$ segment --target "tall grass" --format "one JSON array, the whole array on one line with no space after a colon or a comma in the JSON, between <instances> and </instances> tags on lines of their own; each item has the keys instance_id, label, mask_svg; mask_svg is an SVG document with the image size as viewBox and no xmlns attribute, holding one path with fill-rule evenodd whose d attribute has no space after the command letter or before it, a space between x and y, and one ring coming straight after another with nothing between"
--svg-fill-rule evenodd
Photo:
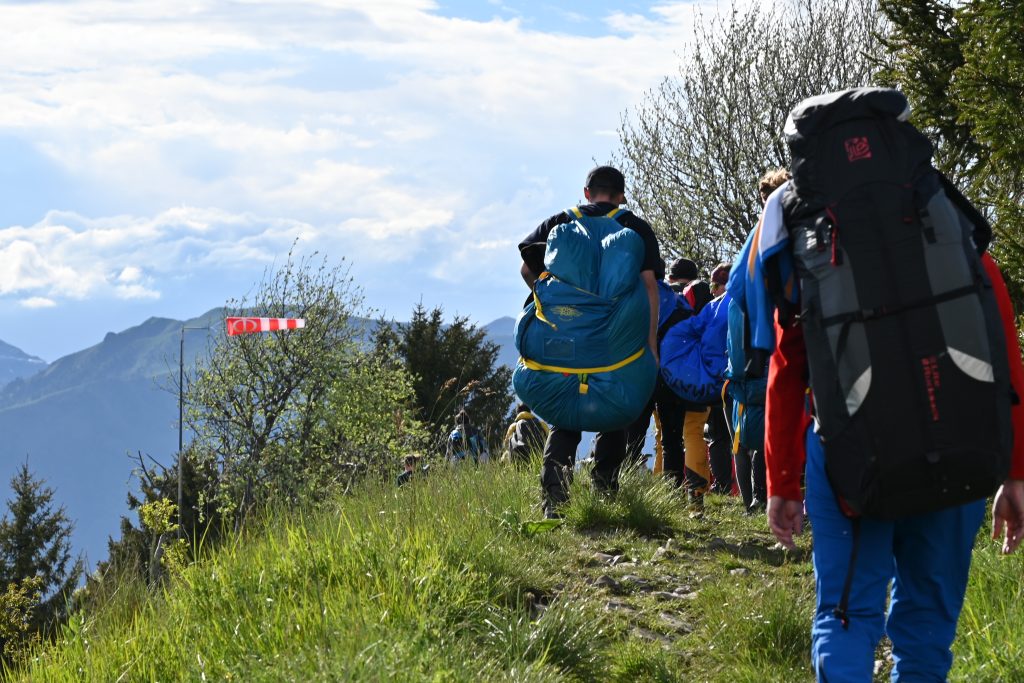
<instances>
[{"instance_id":1,"label":"tall grass","mask_svg":"<svg viewBox=\"0 0 1024 683\"><path fill-rule=\"evenodd\" d=\"M471 466L439 471L401 488L370 482L324 509L277 510L155 591L125 577L99 606L76 613L55 644L41 648L27 668L6 674L18 681L504 681L810 681L809 632L815 590L808 556L775 552L763 518L745 517L734 499L712 498L702 519L690 519L678 492L644 471L625 472L616 497L593 492L585 475L573 485L564 523L556 529L539 522L537 462L527 467ZM955 650L954 681L1024 681L1024 555L1004 559L991 542L980 540ZM610 565L594 555L616 547L629 566ZM594 586L605 573L621 583L606 589ZM649 586L627 581L627 574L639 575ZM666 593L685 585L686 598Z\"/></svg>"},{"instance_id":2,"label":"tall grass","mask_svg":"<svg viewBox=\"0 0 1024 683\"><path fill-rule=\"evenodd\" d=\"M980 532L973 558L968 590L959 623L957 638L953 647L955 658L950 680L975 682L1002 681L1024 681L1024 552L1018 550L1016 554L1009 556L999 555L999 546L986 538L990 522L986 523Z\"/></svg>"},{"instance_id":3,"label":"tall grass","mask_svg":"<svg viewBox=\"0 0 1024 683\"><path fill-rule=\"evenodd\" d=\"M468 468L439 474L399 489L370 485L327 511L280 514L179 576L170 589L152 597L136 611L112 606L95 614L77 615L57 646L43 651L24 677L31 681L124 680L404 680L458 680L514 678L518 680L591 679L603 663L601 618L587 606L554 602L540 620L532 619L525 607L525 594L548 595L554 591L557 542L548 535L530 538L502 530L501 521L512 515L526 519L536 507L535 492L524 476L497 468Z\"/></svg>"},{"instance_id":4,"label":"tall grass","mask_svg":"<svg viewBox=\"0 0 1024 683\"><path fill-rule=\"evenodd\" d=\"M588 476L576 476L570 488L570 499L563 512L567 523L577 530L628 529L645 535L667 535L677 528L685 497L682 491L671 486L665 478L653 476L643 465L624 468L620 476L620 489L613 494L592 488Z\"/></svg>"}]
</instances>

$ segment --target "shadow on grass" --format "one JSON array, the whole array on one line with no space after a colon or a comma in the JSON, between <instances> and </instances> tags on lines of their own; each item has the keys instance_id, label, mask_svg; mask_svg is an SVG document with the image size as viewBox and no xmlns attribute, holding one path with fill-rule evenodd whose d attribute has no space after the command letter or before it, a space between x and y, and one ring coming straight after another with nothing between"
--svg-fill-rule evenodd
<instances>
[{"instance_id":1,"label":"shadow on grass","mask_svg":"<svg viewBox=\"0 0 1024 683\"><path fill-rule=\"evenodd\" d=\"M811 548L800 548L794 551L790 551L780 547L766 545L757 541L751 541L738 543L731 543L722 538L716 537L709 542L706 549L710 552L724 551L741 560L755 560L778 568L786 564L809 562L811 557Z\"/></svg>"}]
</instances>

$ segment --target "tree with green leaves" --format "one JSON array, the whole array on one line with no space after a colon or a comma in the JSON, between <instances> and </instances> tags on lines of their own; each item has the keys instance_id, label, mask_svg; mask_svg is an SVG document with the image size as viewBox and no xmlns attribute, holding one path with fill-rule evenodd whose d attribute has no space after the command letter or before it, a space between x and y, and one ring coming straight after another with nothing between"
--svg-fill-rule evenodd
<instances>
[{"instance_id":1,"label":"tree with green leaves","mask_svg":"<svg viewBox=\"0 0 1024 683\"><path fill-rule=\"evenodd\" d=\"M1024 305L1024 127L1019 123L1024 104L1024 3L1001 0L977 0L967 3L944 0L880 0L881 8L893 28L884 42L891 55L891 65L882 73L886 82L905 91L912 104L912 121L931 137L936 146L936 165L962 188L967 196L992 219L996 237L991 248L1005 274L1018 312Z\"/></svg>"},{"instance_id":2,"label":"tree with green leaves","mask_svg":"<svg viewBox=\"0 0 1024 683\"><path fill-rule=\"evenodd\" d=\"M220 513L240 521L255 502L321 500L331 488L349 483L356 472L392 470L400 452L414 443L418 435L414 421L399 419L411 402L412 391L400 369L382 367L362 348L356 316L362 305L361 293L353 284L344 263L332 265L320 257L297 258L290 253L283 266L268 272L251 297L230 301L226 307L226 315L305 318L305 328L300 330L213 338L207 354L190 374L185 393L187 423L196 436L191 454L220 473L213 489L204 496L217 498ZM360 402L369 395L379 400Z\"/></svg>"},{"instance_id":3,"label":"tree with green leaves","mask_svg":"<svg viewBox=\"0 0 1024 683\"><path fill-rule=\"evenodd\" d=\"M772 7L736 3L722 18L698 22L692 46L681 62L678 74L651 91L640 105L624 116L619 130L621 150L616 160L629 180L630 203L653 225L666 260L683 255L708 269L736 253L762 209L756 182L766 169L790 165L782 134L785 121L793 106L807 97L826 92L871 84L884 53L876 36L885 30L883 17L876 11L876 0L801 0Z\"/></svg>"},{"instance_id":4,"label":"tree with green leaves","mask_svg":"<svg viewBox=\"0 0 1024 683\"><path fill-rule=\"evenodd\" d=\"M7 503L7 512L0 521L0 593L21 598L23 609L26 596L36 596L37 602L23 611L24 632L29 633L46 633L67 616L66 605L83 574L83 560L72 554L71 535L74 526L62 506L54 507L54 490L32 474L27 464L23 464L10 482L12 494Z\"/></svg>"},{"instance_id":5,"label":"tree with green leaves","mask_svg":"<svg viewBox=\"0 0 1024 683\"><path fill-rule=\"evenodd\" d=\"M443 441L454 424L454 416L463 408L469 414L472 424L481 430L485 438L493 447L505 430L505 417L512 401L510 368L496 365L500 349L497 344L487 339L486 332L470 322L468 318L456 315L450 323L445 323L443 309L436 307L428 311L421 303L414 308L410 322L397 324L380 321L376 331L375 346L380 357L398 360L412 377L418 417L427 427L438 449L443 448Z\"/></svg>"}]
</instances>

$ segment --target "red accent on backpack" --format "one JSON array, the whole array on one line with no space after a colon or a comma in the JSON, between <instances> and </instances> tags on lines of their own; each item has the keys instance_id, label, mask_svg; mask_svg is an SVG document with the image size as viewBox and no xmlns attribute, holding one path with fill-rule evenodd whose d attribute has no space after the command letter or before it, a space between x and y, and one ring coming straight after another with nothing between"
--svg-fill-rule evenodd
<instances>
[{"instance_id":1,"label":"red accent on backpack","mask_svg":"<svg viewBox=\"0 0 1024 683\"><path fill-rule=\"evenodd\" d=\"M844 144L847 154L848 160L850 163L861 160L870 159L872 155L868 139L867 137L855 137L845 140Z\"/></svg>"}]
</instances>

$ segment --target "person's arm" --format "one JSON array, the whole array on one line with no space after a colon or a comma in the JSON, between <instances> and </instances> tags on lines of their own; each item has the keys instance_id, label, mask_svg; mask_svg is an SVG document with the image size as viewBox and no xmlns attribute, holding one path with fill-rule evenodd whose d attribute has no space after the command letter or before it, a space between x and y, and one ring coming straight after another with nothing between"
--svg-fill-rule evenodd
<instances>
[{"instance_id":1,"label":"person's arm","mask_svg":"<svg viewBox=\"0 0 1024 683\"><path fill-rule=\"evenodd\" d=\"M781 544L790 549L796 548L792 536L801 534L803 521L803 505L800 487L800 477L805 457L804 439L809 420L804 409L804 402L808 376L806 351L801 327L794 325L781 326L776 316L776 348L771 358L768 376L765 422L765 454L768 494L768 519L771 530Z\"/></svg>"},{"instance_id":2,"label":"person's arm","mask_svg":"<svg viewBox=\"0 0 1024 683\"><path fill-rule=\"evenodd\" d=\"M660 362L659 356L657 334L659 315L659 296L656 279L652 270L646 270L641 272L641 277L645 287L648 299L650 312L650 318L648 344L656 363Z\"/></svg>"},{"instance_id":3,"label":"person's arm","mask_svg":"<svg viewBox=\"0 0 1024 683\"><path fill-rule=\"evenodd\" d=\"M533 289L535 283L539 276L539 273L534 273L524 259L521 268L521 275L524 281L530 289Z\"/></svg>"},{"instance_id":4,"label":"person's arm","mask_svg":"<svg viewBox=\"0 0 1024 683\"><path fill-rule=\"evenodd\" d=\"M993 540L1003 536L1002 552L1006 554L1014 552L1024 538L1024 403L1019 401L1011 410L1013 429L1013 445L1011 470L1008 478L999 489L993 503ZM999 309L1007 350L1011 386L1019 398L1024 399L1024 366L1022 362L1012 303L1002 275L993 259L986 252L981 259L993 287L994 293Z\"/></svg>"},{"instance_id":5,"label":"person's arm","mask_svg":"<svg viewBox=\"0 0 1024 683\"><path fill-rule=\"evenodd\" d=\"M560 212L541 223L538 227L519 243L518 247L522 261L520 272L525 283L532 289L536 281L544 270L544 260L547 238L552 229L557 225L568 222L571 218L564 212Z\"/></svg>"}]
</instances>

